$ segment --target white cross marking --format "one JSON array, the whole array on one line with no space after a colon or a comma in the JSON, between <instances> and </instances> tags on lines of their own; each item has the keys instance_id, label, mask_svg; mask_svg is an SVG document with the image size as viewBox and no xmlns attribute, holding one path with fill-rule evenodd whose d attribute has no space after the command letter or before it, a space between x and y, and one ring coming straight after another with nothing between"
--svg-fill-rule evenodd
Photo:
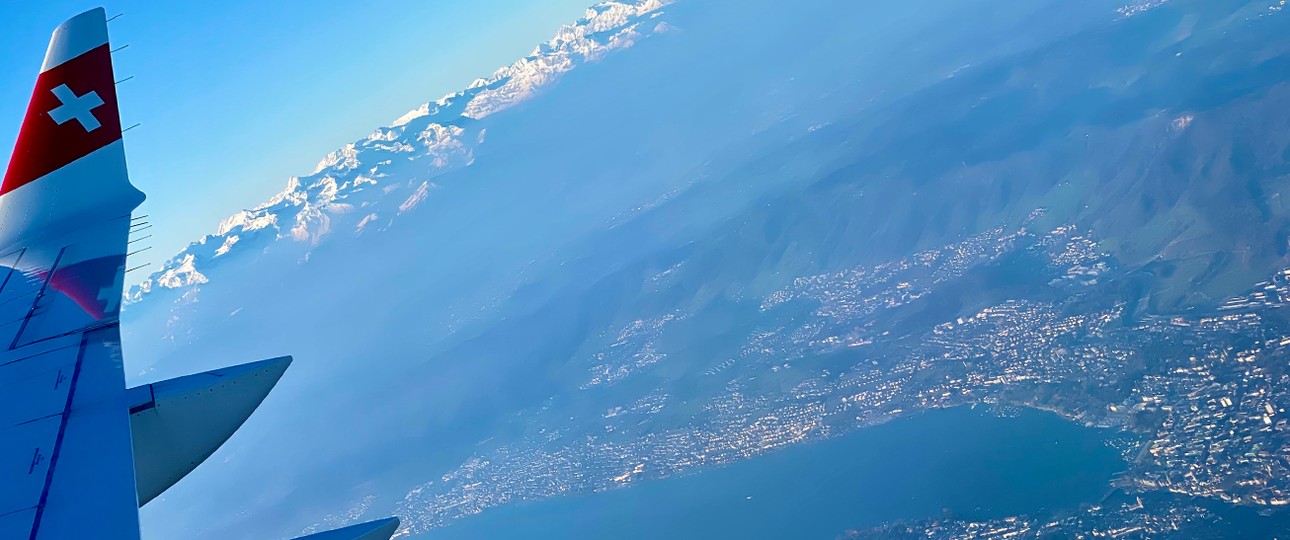
<instances>
[{"instance_id":1,"label":"white cross marking","mask_svg":"<svg viewBox=\"0 0 1290 540\"><path fill-rule=\"evenodd\" d=\"M109 314L116 311L122 298L122 293L116 286L117 283L123 283L125 266L119 266L112 281L108 286L101 288L96 299L103 302L104 308L104 314Z\"/></svg>"},{"instance_id":2,"label":"white cross marking","mask_svg":"<svg viewBox=\"0 0 1290 540\"><path fill-rule=\"evenodd\" d=\"M105 104L94 90L78 97L65 83L51 90L60 102L59 106L47 112L57 124L61 125L73 119L77 120L87 132L93 131L102 125L92 113L92 110Z\"/></svg>"}]
</instances>

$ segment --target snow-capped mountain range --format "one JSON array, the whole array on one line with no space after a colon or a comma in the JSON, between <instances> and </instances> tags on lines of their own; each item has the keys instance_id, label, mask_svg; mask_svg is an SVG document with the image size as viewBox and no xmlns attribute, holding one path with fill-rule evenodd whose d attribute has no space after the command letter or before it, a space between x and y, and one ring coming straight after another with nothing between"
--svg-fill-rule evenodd
<instances>
[{"instance_id":1,"label":"snow-capped mountain range","mask_svg":"<svg viewBox=\"0 0 1290 540\"><path fill-rule=\"evenodd\" d=\"M284 190L262 204L236 213L221 222L215 232L192 243L164 263L160 269L126 292L125 305L135 304L162 290L186 289L209 282L208 274L223 261L243 254L263 252L284 241L308 249L336 235L357 235L381 229L431 196L437 175L472 164L476 148L485 143L486 129L482 120L527 100L580 65L599 60L612 51L630 46L646 36L667 31L668 25L658 18L673 0L626 0L601 2L589 8L583 18L560 29L553 38L535 48L531 54L470 84L466 89L420 106L366 137L326 155L309 175L290 178Z\"/></svg>"}]
</instances>

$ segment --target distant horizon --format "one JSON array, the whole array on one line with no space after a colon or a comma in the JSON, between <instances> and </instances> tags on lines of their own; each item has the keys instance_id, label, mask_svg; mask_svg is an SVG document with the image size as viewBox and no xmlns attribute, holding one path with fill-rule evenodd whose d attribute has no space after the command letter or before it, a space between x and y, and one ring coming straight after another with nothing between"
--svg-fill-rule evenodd
<instances>
[{"instance_id":1,"label":"distant horizon","mask_svg":"<svg viewBox=\"0 0 1290 540\"><path fill-rule=\"evenodd\" d=\"M486 4L449 0L426 6L409 0L377 10L336 3L288 2L265 7L250 1L184 8L127 0L107 7L108 17L122 15L110 23L124 126L140 125L124 135L132 182L149 196L137 213L149 215L152 248L131 257L130 266L149 265L127 276L127 283L137 283L191 243L216 230L221 221L282 191L290 177L307 175L323 156L399 118L402 114L454 92L523 56L594 4L589 0L561 0L534 5L516 0L487 0ZM11 75L0 89L0 139L6 165L52 28L64 19L93 7L92 2L71 1L22 7L12 17L26 22L5 35L0 67ZM328 37L338 31L354 35L354 40ZM365 84L379 73L380 85ZM423 28L432 31L434 39L424 39Z\"/></svg>"},{"instance_id":2,"label":"distant horizon","mask_svg":"<svg viewBox=\"0 0 1290 540\"><path fill-rule=\"evenodd\" d=\"M203 465L139 512L145 538L290 538L373 518L399 516L398 538L802 537L965 540L987 535L1079 537L1120 530L1152 538L1270 537L1290 527L1290 294L1290 68L1290 16L1259 2L1171 0L912 2L642 2L605 5L524 60L397 127L378 130L337 152L266 207L241 214L129 295L120 323L126 384L162 381L247 360L291 354L296 362L257 412Z\"/></svg>"},{"instance_id":3,"label":"distant horizon","mask_svg":"<svg viewBox=\"0 0 1290 540\"><path fill-rule=\"evenodd\" d=\"M1274 538L1290 529L1290 20L1284 0L928 0L890 3L845 1L555 0L232 1L184 5L127 0L109 10L64 0L11 10L23 27L3 37L13 84L0 86L0 121L23 124L0 191L0 333L7 343L0 355L0 537L159 539L691 539Z\"/></svg>"}]
</instances>

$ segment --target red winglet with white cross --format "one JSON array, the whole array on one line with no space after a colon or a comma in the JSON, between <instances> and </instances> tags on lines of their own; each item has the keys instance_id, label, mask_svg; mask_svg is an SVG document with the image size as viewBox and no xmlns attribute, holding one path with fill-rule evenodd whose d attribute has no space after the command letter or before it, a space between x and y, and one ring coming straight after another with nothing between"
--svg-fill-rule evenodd
<instances>
[{"instance_id":1,"label":"red winglet with white cross","mask_svg":"<svg viewBox=\"0 0 1290 540\"><path fill-rule=\"evenodd\" d=\"M121 138L121 130L111 56L105 31L101 36L76 34L77 42L51 42L49 60L56 65L46 65L39 76L16 143L13 156L0 188L0 196L36 180ZM64 58L57 58L55 47L63 47Z\"/></svg>"}]
</instances>

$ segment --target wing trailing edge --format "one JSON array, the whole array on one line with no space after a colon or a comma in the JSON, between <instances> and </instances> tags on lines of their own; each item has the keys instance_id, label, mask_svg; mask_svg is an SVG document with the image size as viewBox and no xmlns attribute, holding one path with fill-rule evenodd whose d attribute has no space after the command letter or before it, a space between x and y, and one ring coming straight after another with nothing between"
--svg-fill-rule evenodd
<instances>
[{"instance_id":1,"label":"wing trailing edge","mask_svg":"<svg viewBox=\"0 0 1290 540\"><path fill-rule=\"evenodd\" d=\"M296 540L389 540L397 530L400 524L398 518L385 518L338 529L297 538Z\"/></svg>"}]
</instances>

